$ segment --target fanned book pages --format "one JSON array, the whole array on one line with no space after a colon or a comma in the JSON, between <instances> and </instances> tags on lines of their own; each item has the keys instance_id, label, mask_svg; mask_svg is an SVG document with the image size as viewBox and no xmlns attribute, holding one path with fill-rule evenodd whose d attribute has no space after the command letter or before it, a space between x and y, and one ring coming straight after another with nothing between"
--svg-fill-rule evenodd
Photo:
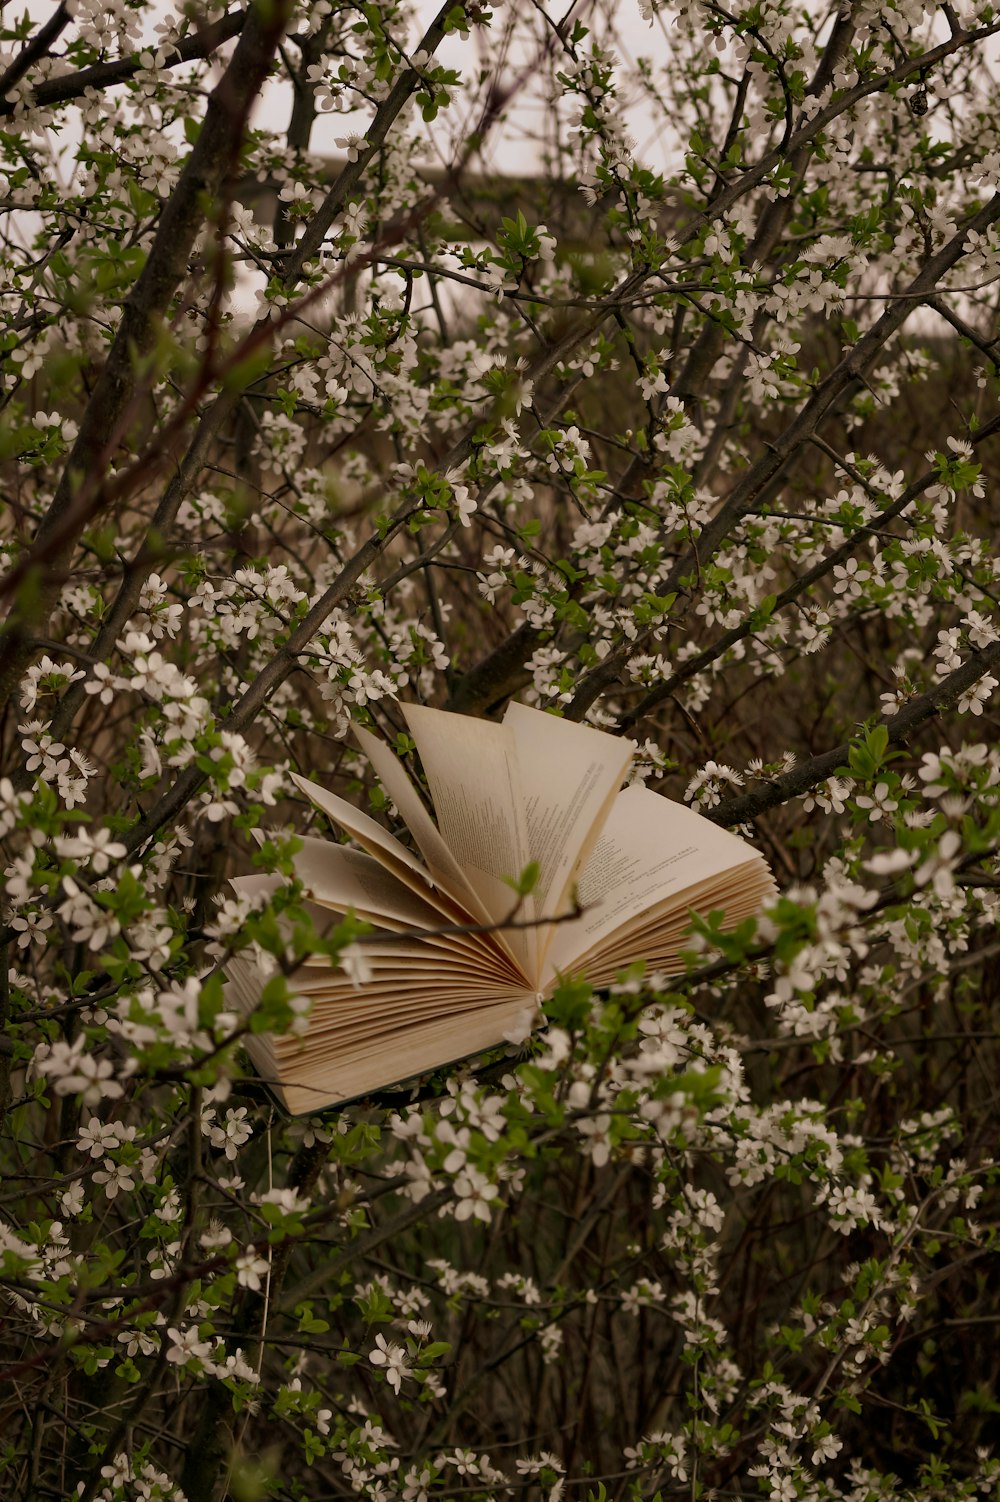
<instances>
[{"instance_id":1,"label":"fanned book pages","mask_svg":"<svg viewBox=\"0 0 1000 1502\"><path fill-rule=\"evenodd\" d=\"M291 977L293 990L312 1002L304 1036L259 1035L247 1040L253 1063L294 1115L343 1102L527 1034L561 975L584 974L596 988L611 983L624 966L639 959L667 974L679 973L690 911L724 910L728 927L755 913L776 891L766 863L748 844L690 810L638 784L621 789L635 750L633 742L514 703L498 723L413 705L402 706L421 761L436 815L433 819L401 763L383 741L361 728L354 733L409 832L420 858L373 819L315 783L296 777L299 788L358 848L306 836L294 864L321 927L350 911L374 928L360 943L367 978L361 985L323 956L302 965ZM246 1010L253 1007L267 978L254 961L239 955L227 965L228 995ZM515 879L534 861L539 875L529 896L518 899L505 878ZM277 879L259 876L235 879L237 891L259 892Z\"/></svg>"}]
</instances>

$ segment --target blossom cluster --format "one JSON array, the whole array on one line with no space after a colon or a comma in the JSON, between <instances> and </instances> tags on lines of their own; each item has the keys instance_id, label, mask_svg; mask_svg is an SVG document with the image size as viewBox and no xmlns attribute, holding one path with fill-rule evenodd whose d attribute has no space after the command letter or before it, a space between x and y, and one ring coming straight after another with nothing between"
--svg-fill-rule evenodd
<instances>
[{"instance_id":1,"label":"blossom cluster","mask_svg":"<svg viewBox=\"0 0 1000 1502\"><path fill-rule=\"evenodd\" d=\"M996 1365L983 1289L997 1225L995 932L1000 912L1000 565L992 511L1000 372L993 324L1000 255L994 9L979 0L859 0L845 8L641 0L649 46L628 37L621 7L457 3L430 21L412 0L187 6L74 0L38 26L29 14L0 22L0 460L8 503L0 527L0 959L0 1369L15 1394L0 1439L0 1493L117 1502L352 1495L376 1502L758 1492L779 1502L972 1499L996 1493L1000 1464L989 1449ZM352 726L378 729L422 782L401 700L496 717L511 698L633 739L633 775L755 843L777 874L781 896L737 929L691 899L683 974L637 952L603 991L564 975L502 1047L335 1111L287 1120L253 1066L260 1032L310 1039L309 999L291 981L302 965L349 975L360 1011L370 971L355 916L324 928L293 868L301 835L327 832L299 798L293 773L314 776L406 839L391 799L357 752ZM225 967L242 953L264 976L257 1005L239 1005Z\"/></svg>"}]
</instances>

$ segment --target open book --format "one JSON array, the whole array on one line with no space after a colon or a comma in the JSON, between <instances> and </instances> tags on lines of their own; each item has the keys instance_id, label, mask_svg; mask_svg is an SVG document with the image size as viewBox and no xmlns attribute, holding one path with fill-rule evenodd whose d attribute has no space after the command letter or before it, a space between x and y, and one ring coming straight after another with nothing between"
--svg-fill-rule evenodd
<instances>
[{"instance_id":1,"label":"open book","mask_svg":"<svg viewBox=\"0 0 1000 1502\"><path fill-rule=\"evenodd\" d=\"M422 858L350 803L301 777L294 780L310 800L361 849L306 836L294 862L321 930L349 910L374 927L360 942L366 979L360 984L320 955L292 975L292 989L312 1002L305 1036L252 1035L246 1042L256 1067L295 1115L342 1102L508 1041L521 1041L542 1018L540 1004L562 975L584 974L597 987L611 983L625 965L642 958L651 970L678 973L691 910L724 910L728 927L754 913L776 892L767 865L744 841L639 784L620 790L632 759L635 743L512 702L500 723L413 705L402 706L434 804L434 819L399 760L381 739L358 727L354 732ZM253 960L238 955L227 964L228 996L245 1009L253 1008L266 977ZM529 896L519 898L505 879L517 877L537 862L538 878ZM236 890L253 894L277 885L277 878L258 876L234 879Z\"/></svg>"}]
</instances>

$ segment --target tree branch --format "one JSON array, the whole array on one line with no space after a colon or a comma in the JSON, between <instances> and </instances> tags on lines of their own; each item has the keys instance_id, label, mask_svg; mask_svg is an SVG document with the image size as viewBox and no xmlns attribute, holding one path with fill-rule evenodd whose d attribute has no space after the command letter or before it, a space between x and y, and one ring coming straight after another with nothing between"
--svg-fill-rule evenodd
<instances>
[{"instance_id":1,"label":"tree branch","mask_svg":"<svg viewBox=\"0 0 1000 1502\"><path fill-rule=\"evenodd\" d=\"M723 801L713 808L699 811L713 822L729 825L747 822L769 809L779 806L823 782L847 762L850 746L845 743L793 767L789 772L772 780L756 791ZM924 694L909 701L894 716L880 719L889 732L889 743L894 745L903 742L916 730L955 703L963 693L1000 662L1000 639L975 652L957 669Z\"/></svg>"},{"instance_id":2,"label":"tree branch","mask_svg":"<svg viewBox=\"0 0 1000 1502\"><path fill-rule=\"evenodd\" d=\"M910 484L898 498L802 574L776 597L774 616L797 599L857 549L861 543L898 516L937 479L937 471L930 470ZM695 676L730 647L753 633L754 628L748 618L738 625L723 633L700 653L684 662L668 679L650 690L642 701L619 720L620 731L626 732L660 703L670 697L680 685ZM1000 418L996 418L975 434L973 441L978 443L1000 430Z\"/></svg>"},{"instance_id":3,"label":"tree branch","mask_svg":"<svg viewBox=\"0 0 1000 1502\"><path fill-rule=\"evenodd\" d=\"M0 76L0 117L14 113L16 105L7 99L7 95L15 87L34 64L44 57L70 20L70 13L64 0L61 2L49 20L24 47Z\"/></svg>"},{"instance_id":4,"label":"tree branch","mask_svg":"<svg viewBox=\"0 0 1000 1502\"><path fill-rule=\"evenodd\" d=\"M102 90L128 81L142 68L140 53L126 57L98 63L72 73L40 81L32 92L32 107L47 108L83 97L87 90ZM176 44L173 54L165 59L163 67L172 67L209 56L225 42L241 32L249 10L238 10L227 14L217 21L202 26ZM41 42L44 32L54 25L57 16L66 9L62 4L59 11L10 67L0 83L0 119L13 116L17 105L3 96L44 52L58 33L54 31L42 50L29 57L21 69L21 61L31 49ZM69 18L67 13L60 27L60 32ZM19 69L13 81L7 76Z\"/></svg>"},{"instance_id":5,"label":"tree branch","mask_svg":"<svg viewBox=\"0 0 1000 1502\"><path fill-rule=\"evenodd\" d=\"M686 576L712 557L735 523L753 506L765 486L777 478L802 446L806 444L843 392L871 369L888 339L901 328L912 311L934 292L942 276L960 260L967 236L973 231L980 234L1000 219L1000 194L996 194L973 215L945 246L929 259L910 284L904 296L892 302L875 323L835 367L783 433L753 465L701 533L696 543L676 562L664 586L664 594L679 591Z\"/></svg>"},{"instance_id":6,"label":"tree branch","mask_svg":"<svg viewBox=\"0 0 1000 1502\"><path fill-rule=\"evenodd\" d=\"M89 498L114 454L135 401L137 372L154 349L161 321L187 269L190 253L208 210L237 161L246 121L266 78L292 8L292 0L275 0L252 7L230 64L209 99L201 131L163 212L146 263L125 303L120 324L106 362L82 418L78 434L51 503L32 543L2 583L6 588L19 584L18 597L0 631L0 705L7 701L31 652L30 637L43 633L58 596L60 576L89 517Z\"/></svg>"}]
</instances>

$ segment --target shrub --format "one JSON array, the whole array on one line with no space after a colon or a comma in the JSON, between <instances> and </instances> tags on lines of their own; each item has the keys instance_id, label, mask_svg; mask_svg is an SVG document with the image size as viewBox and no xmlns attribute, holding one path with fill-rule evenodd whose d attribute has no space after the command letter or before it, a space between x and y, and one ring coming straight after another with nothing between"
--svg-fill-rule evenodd
<instances>
[{"instance_id":1,"label":"shrub","mask_svg":"<svg viewBox=\"0 0 1000 1502\"><path fill-rule=\"evenodd\" d=\"M996 563L988 484L996 469L998 140L990 5L722 6L645 1L638 45L620 8L447 4L420 28L405 4L253 0L244 11L80 1L3 26L2 559L0 832L5 868L0 1247L0 1471L11 1498L403 1498L761 1496L843 1502L994 1494L997 953ZM394 819L348 736L352 721L378 727L410 755L397 704L408 697L488 716L513 697L637 738L638 775L759 843L783 887L775 906L733 934L720 914L693 914L688 970L668 977L633 964L606 993L568 979L535 1040L314 1118L283 1118L242 1052L248 1030L300 1025L282 977L315 945L290 855L309 818L289 775L300 768ZM254 945L278 972L251 1019L227 1006L221 966ZM282 879L259 904L227 896L226 878L254 866ZM657 157L630 140L626 121L655 121ZM325 114L346 116L336 158L322 155ZM349 919L325 942L332 966L358 929ZM526 169L504 178L491 153Z\"/></svg>"}]
</instances>

